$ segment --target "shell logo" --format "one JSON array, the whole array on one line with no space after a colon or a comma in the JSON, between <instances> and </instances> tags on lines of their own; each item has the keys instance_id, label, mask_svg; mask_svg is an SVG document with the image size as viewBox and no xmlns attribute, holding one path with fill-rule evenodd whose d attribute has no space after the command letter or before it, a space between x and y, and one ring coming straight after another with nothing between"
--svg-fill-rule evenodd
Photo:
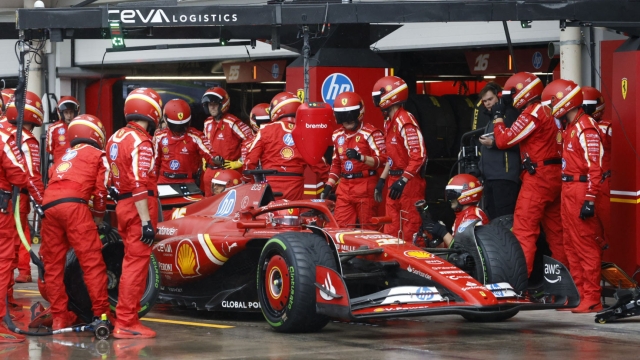
<instances>
[{"instance_id":1,"label":"shell logo","mask_svg":"<svg viewBox=\"0 0 640 360\"><path fill-rule=\"evenodd\" d=\"M239 181L238 179L233 179L233 184L236 185L240 182Z\"/></svg>"},{"instance_id":2,"label":"shell logo","mask_svg":"<svg viewBox=\"0 0 640 360\"><path fill-rule=\"evenodd\" d=\"M557 100L558 99L562 99L564 95L562 92L558 92L556 95Z\"/></svg>"},{"instance_id":3,"label":"shell logo","mask_svg":"<svg viewBox=\"0 0 640 360\"><path fill-rule=\"evenodd\" d=\"M433 255L432 254L425 251L419 250L409 250L404 252L404 256L411 257L419 259L425 259L433 257Z\"/></svg>"},{"instance_id":4,"label":"shell logo","mask_svg":"<svg viewBox=\"0 0 640 360\"><path fill-rule=\"evenodd\" d=\"M558 143L562 142L562 134L559 132L557 135L556 140Z\"/></svg>"},{"instance_id":5,"label":"shell logo","mask_svg":"<svg viewBox=\"0 0 640 360\"><path fill-rule=\"evenodd\" d=\"M385 88L386 91L388 92L392 90L394 88L390 85L387 85Z\"/></svg>"},{"instance_id":6,"label":"shell logo","mask_svg":"<svg viewBox=\"0 0 640 360\"><path fill-rule=\"evenodd\" d=\"M273 106L277 105L278 104L278 100L276 99L277 100L273 100Z\"/></svg>"},{"instance_id":7,"label":"shell logo","mask_svg":"<svg viewBox=\"0 0 640 360\"><path fill-rule=\"evenodd\" d=\"M119 176L119 170L116 164L114 163L112 163L111 166L111 172L114 177L118 178Z\"/></svg>"},{"instance_id":8,"label":"shell logo","mask_svg":"<svg viewBox=\"0 0 640 360\"><path fill-rule=\"evenodd\" d=\"M61 164L57 166L56 171L59 173L67 172L72 166L73 165L69 162L62 162Z\"/></svg>"},{"instance_id":9,"label":"shell logo","mask_svg":"<svg viewBox=\"0 0 640 360\"><path fill-rule=\"evenodd\" d=\"M168 154L169 153L169 149L168 147L164 147L163 146L162 151L164 154Z\"/></svg>"},{"instance_id":10,"label":"shell logo","mask_svg":"<svg viewBox=\"0 0 640 360\"><path fill-rule=\"evenodd\" d=\"M195 250L192 244L187 240L181 242L176 253L176 263L182 277L186 278L199 276L199 265Z\"/></svg>"},{"instance_id":11,"label":"shell logo","mask_svg":"<svg viewBox=\"0 0 640 360\"><path fill-rule=\"evenodd\" d=\"M372 311L376 312L382 312L385 310L382 308L377 308Z\"/></svg>"},{"instance_id":12,"label":"shell logo","mask_svg":"<svg viewBox=\"0 0 640 360\"><path fill-rule=\"evenodd\" d=\"M521 83L519 83L516 85L516 89L518 90L522 90L524 87L525 86Z\"/></svg>"},{"instance_id":13,"label":"shell logo","mask_svg":"<svg viewBox=\"0 0 640 360\"><path fill-rule=\"evenodd\" d=\"M282 149L280 153L283 158L289 160L287 159L291 159L293 157L294 153L292 149L288 147L286 147Z\"/></svg>"},{"instance_id":14,"label":"shell logo","mask_svg":"<svg viewBox=\"0 0 640 360\"><path fill-rule=\"evenodd\" d=\"M60 135L58 138L59 141L62 142L66 140L64 139L66 139L64 135Z\"/></svg>"},{"instance_id":15,"label":"shell logo","mask_svg":"<svg viewBox=\"0 0 640 360\"><path fill-rule=\"evenodd\" d=\"M469 183L469 187L471 188L475 188L476 185L475 182L474 183L473 181Z\"/></svg>"}]
</instances>

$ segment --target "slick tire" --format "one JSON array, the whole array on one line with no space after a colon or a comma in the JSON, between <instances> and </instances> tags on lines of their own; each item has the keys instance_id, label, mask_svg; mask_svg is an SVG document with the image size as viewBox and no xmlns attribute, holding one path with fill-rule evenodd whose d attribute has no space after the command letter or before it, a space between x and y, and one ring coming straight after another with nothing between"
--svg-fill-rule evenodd
<instances>
[{"instance_id":1,"label":"slick tire","mask_svg":"<svg viewBox=\"0 0 640 360\"><path fill-rule=\"evenodd\" d=\"M88 323L92 321L93 317L90 298L85 285L80 264L73 249L67 253L67 258L64 277L64 281L68 297L69 297L68 308L76 314L83 321ZM103 245L102 252L107 270L107 282L109 302L113 311L118 303L119 278L122 272L122 264L124 256L124 244L120 236L115 229L111 233L106 236L101 235ZM138 313L139 318L145 316L157 301L160 290L160 274L157 261L152 254L149 265L145 290L140 302L141 307Z\"/></svg>"},{"instance_id":2,"label":"slick tire","mask_svg":"<svg viewBox=\"0 0 640 360\"><path fill-rule=\"evenodd\" d=\"M545 255L551 257L552 255L548 245L544 231L542 229L536 243L536 250L532 272L528 280L528 289L537 289L543 287L543 279L544 267L543 258ZM491 224L497 224L512 231L513 225L513 215L505 215L491 220Z\"/></svg>"},{"instance_id":3,"label":"slick tire","mask_svg":"<svg viewBox=\"0 0 640 360\"><path fill-rule=\"evenodd\" d=\"M476 238L480 253L484 261L485 273L485 277L484 282L487 284L503 282L509 283L514 289L516 293L526 290L527 286L527 269L524 254L520 245L517 239L510 230L498 225L488 224L490 225L477 227L475 233Z\"/></svg>"},{"instance_id":4,"label":"slick tire","mask_svg":"<svg viewBox=\"0 0 640 360\"><path fill-rule=\"evenodd\" d=\"M325 240L314 234L290 232L277 235L266 243L261 253L258 265L258 295L262 311L266 320L276 332L293 333L316 332L323 328L329 321L328 317L316 313L316 289L315 285L316 273L315 268L317 264L333 269L337 268L333 252Z\"/></svg>"}]
</instances>

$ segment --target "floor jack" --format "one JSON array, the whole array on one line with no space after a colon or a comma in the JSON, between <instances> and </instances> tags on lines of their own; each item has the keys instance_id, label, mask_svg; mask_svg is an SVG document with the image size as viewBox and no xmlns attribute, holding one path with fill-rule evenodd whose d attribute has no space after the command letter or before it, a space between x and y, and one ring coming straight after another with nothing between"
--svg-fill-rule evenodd
<instances>
[{"instance_id":1,"label":"floor jack","mask_svg":"<svg viewBox=\"0 0 640 360\"><path fill-rule=\"evenodd\" d=\"M630 277L614 264L610 263L603 263L601 272L603 281L610 284L616 288L603 286L603 297L608 291L614 298L617 302L609 307L597 313L595 319L596 323L604 324L618 319L640 315L640 288L634 279L640 272L640 270L637 271Z\"/></svg>"}]
</instances>

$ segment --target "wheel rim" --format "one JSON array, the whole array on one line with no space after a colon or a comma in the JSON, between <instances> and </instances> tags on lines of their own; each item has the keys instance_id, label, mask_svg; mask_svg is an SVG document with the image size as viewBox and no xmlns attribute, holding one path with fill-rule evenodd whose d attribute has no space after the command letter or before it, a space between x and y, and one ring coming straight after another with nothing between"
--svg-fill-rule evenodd
<instances>
[{"instance_id":1,"label":"wheel rim","mask_svg":"<svg viewBox=\"0 0 640 360\"><path fill-rule=\"evenodd\" d=\"M289 299L290 289L290 277L285 259L279 255L275 255L267 261L265 276L265 291L268 302L270 306L275 312L283 312Z\"/></svg>"}]
</instances>

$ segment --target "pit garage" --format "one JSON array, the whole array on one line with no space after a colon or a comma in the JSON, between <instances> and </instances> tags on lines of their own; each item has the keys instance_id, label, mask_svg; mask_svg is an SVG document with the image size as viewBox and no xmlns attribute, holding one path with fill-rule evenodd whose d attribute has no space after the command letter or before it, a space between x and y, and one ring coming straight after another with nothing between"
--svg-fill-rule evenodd
<instances>
[{"instance_id":1,"label":"pit garage","mask_svg":"<svg viewBox=\"0 0 640 360\"><path fill-rule=\"evenodd\" d=\"M516 71L534 72L545 83L561 77L601 89L609 104L606 115L613 123L612 222L618 235L603 257L631 275L640 265L636 228L638 195L636 140L636 75L639 8L632 3L615 4L605 1L433 1L427 2L275 1L257 4L252 1L43 1L44 9L29 9L36 1L7 1L0 9L3 22L1 73L7 87L17 87L20 75L14 48L18 39L30 40L34 49L41 44L40 55L30 58L27 89L42 94L47 121L56 120L54 104L61 95L71 94L80 100L82 111L103 118L109 135L126 123L121 112L126 94L138 87L158 88L165 101L177 97L188 101L194 115L193 126L201 128L206 116L199 101L205 89L217 85L225 87L231 96L231 112L246 122L253 104L268 102L278 91L291 91L307 101L331 103L339 92L350 90L360 93L366 104L365 121L381 128L384 121L370 99L369 91L378 77L394 74L408 82L411 95L406 107L417 117L429 152L426 200L432 213L450 227L454 216L444 198L444 187L452 173L471 171L460 159L476 150L461 135L484 126L489 120L479 109L478 91L490 80L502 85ZM273 332L260 314L195 311L179 304L158 304L142 319L159 333L157 339L133 341L112 340L96 341L86 334L29 338L29 347L19 344L5 348L9 358L59 358L122 357L181 358L212 356L219 358L259 357L380 358L456 357L475 358L520 356L524 348L528 356L635 356L636 319L613 324L595 325L592 316L549 310L522 312L508 321L497 323L470 323L455 315L410 318L401 316L356 322L334 320L318 333L292 335ZM19 285L15 292L25 309L41 299L35 284ZM311 173L305 178L305 195L313 199L322 191ZM230 300L221 305L229 309L250 309L257 302ZM616 284L608 283L607 304L614 304L613 293L623 280Z\"/></svg>"}]
</instances>

